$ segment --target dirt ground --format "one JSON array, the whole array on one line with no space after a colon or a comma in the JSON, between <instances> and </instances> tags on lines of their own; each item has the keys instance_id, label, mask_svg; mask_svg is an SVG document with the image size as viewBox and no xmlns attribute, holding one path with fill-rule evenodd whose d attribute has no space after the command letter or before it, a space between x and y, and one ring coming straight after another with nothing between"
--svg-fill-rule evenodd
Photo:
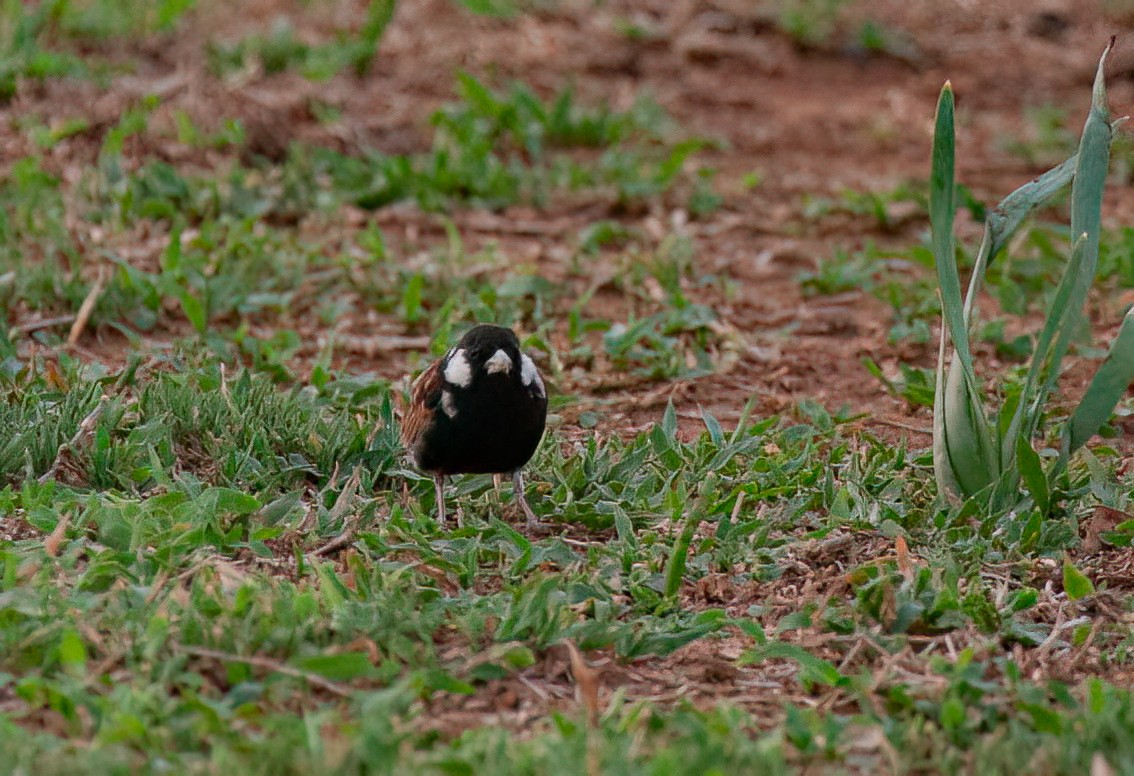
<instances>
[{"instance_id":1,"label":"dirt ground","mask_svg":"<svg viewBox=\"0 0 1134 776\"><path fill-rule=\"evenodd\" d=\"M863 292L803 299L797 278L839 249L914 245L928 226L919 215L896 209L886 232L873 219L836 214L818 219L804 214L806 197L837 196L841 190L881 191L926 178L934 105L941 83L950 78L958 95L958 178L989 203L1041 171L1004 150L1007 139L1027 137L1026 107L1066 106L1076 131L1087 107L1095 62L1111 33L1120 36L1109 70L1111 108L1122 116L1134 100L1134 39L1123 34L1134 22L1134 13L1069 0L917 3L877 0L846 4L838 30L853 30L868 19L899 36L891 54L869 54L838 32L817 46L800 46L776 27L771 4L736 0L617 0L602 4L565 0L510 19L476 18L447 0L402 3L386 34L371 74L316 83L288 73L219 80L206 69L205 41L234 41L265 30L279 13L301 13L303 4L258 0L214 8L205 0L180 34L153 41L133 56L138 69L103 92L82 81L50 81L7 106L9 117L37 113L49 124L79 112L93 120L91 133L56 146L49 161L61 170L93 159L99 127L116 120L123 105L150 91L164 95L156 121L182 109L204 124L226 117L244 121L250 150L271 157L297 139L354 151L411 152L429 147L429 114L452 99L453 73L462 68L501 85L520 78L546 97L573 83L582 103L626 108L639 93L649 93L690 133L723 141L696 159L715 170L724 207L695 221L677 206L613 216L652 235L674 229L693 238L696 268L734 280L730 294L698 299L713 306L736 346L726 368L711 377L677 384L637 384L617 376L583 375L558 388L585 398L563 417L568 427L591 396L602 396L605 426L625 434L650 423L671 395L691 426L703 406L728 424L752 394L761 396L760 413L786 410L805 397L835 408L847 401L877 433L925 444L929 417L888 394L859 364L865 354L892 371L899 360L930 365L929 349L889 346L886 307ZM501 253L554 279L579 228L613 214L567 202L545 208L514 207L499 213L451 212L468 250L493 242ZM352 217L377 221L395 245L445 239L443 222L407 206ZM401 350L375 352L361 343L342 365L397 378L413 368ZM356 336L428 334L361 310L339 328ZM366 3L332 3L335 13L296 26L304 37L360 23ZM1111 227L1131 222L1134 195L1128 187L1109 188L1104 217ZM151 149L186 167L218 165L215 153L170 144ZM102 358L120 357L125 341L111 330L89 331L82 345ZM8 121L0 131L0 147L8 159L30 150ZM329 126L318 123L309 106L316 100L341 110L341 120ZM644 32L635 38L618 31L629 23ZM963 234L973 239L979 226L962 222ZM754 171L761 182L747 188L744 177ZM1117 315L1098 326L1105 337ZM313 321L282 322L311 329Z\"/></svg>"},{"instance_id":2,"label":"dirt ground","mask_svg":"<svg viewBox=\"0 0 1134 776\"><path fill-rule=\"evenodd\" d=\"M1006 140L1028 137L1027 107L1067 107L1075 132L1086 113L1095 65L1110 35L1119 35L1107 79L1113 114L1134 113L1134 3L1061 0L938 1L861 0L845 7L840 27L851 31L867 18L900 35L904 45L890 54L870 54L833 35L830 43L802 47L777 28L769 3L748 0L560 0L511 19L476 18L449 0L401 2L370 74L314 84L291 72L221 81L207 71L205 43L263 33L279 13L303 14L303 2L202 0L179 35L154 40L130 56L140 67L105 90L80 80L54 80L22 93L0 113L0 160L12 160L32 151L29 139L13 127L16 116L38 114L48 125L79 114L89 119L93 130L52 148L46 162L62 174L94 161L102 131L138 96L156 91L164 97L155 121L171 123L172 110L185 110L202 124L236 117L246 125L249 150L267 157L280 156L293 139L350 151L414 152L429 148L431 113L453 99L453 73L462 68L500 86L519 78L545 98L574 83L581 103L625 108L647 91L690 133L723 141L697 155L697 163L715 168L724 206L699 219L690 218L676 202L638 213L616 213L566 200L542 209L519 205L497 213L460 209L449 213L469 251L493 243L500 254L559 279L580 228L611 217L653 236L675 230L692 238L696 268L732 280L728 294L706 289L697 300L714 307L735 348L724 369L706 378L666 383L635 381L614 373L568 374L557 388L581 398L560 414L563 437L593 434L574 423L583 410L602 407L598 432L628 434L654 423L671 396L687 429L701 428L701 407L729 426L753 394L760 398L756 413L785 412L807 397L834 409L847 402L871 433L928 447L930 414L892 396L860 364L865 355L892 371L899 360L929 366L936 348L887 344L888 310L867 292L804 299L798 277L840 249L916 245L929 225L918 213L895 208L887 231L868 217L806 215L807 197L836 197L845 189L882 192L927 177L934 105L942 82L950 79L958 96L958 179L989 204L1045 169L1005 150ZM633 698L714 700L725 696L759 715L777 716L780 701L796 684L790 666L737 666L740 639L692 645L650 665L600 664L606 686L627 686ZM552 650L534 676L492 683L473 700L440 698L429 720L452 734L492 716L496 723L520 729L552 708L574 702L568 656ZM690 608L723 603L740 614L752 599L788 610L832 593L803 578L841 583L853 559L802 558L798 589L790 576L773 587L720 590L711 577L686 592ZM339 367L399 379L414 369L407 349L367 346L376 337L408 337L418 344L429 332L358 308L339 325L349 337ZM400 204L374 213L345 213L344 222L379 224L394 247L446 241L444 220ZM885 650L862 639L856 644L807 644L848 671L881 656ZM124 360L125 338L108 327L91 327L78 352L107 361ZM182 167L211 168L225 163L218 152L157 143L148 150ZM298 28L303 36L361 24L366 2L331 3L337 12ZM1104 223L1111 228L1134 223L1134 190L1113 184L1105 196ZM1050 599L1059 571L1055 564L1036 570L1052 622L1079 614L1076 605ZM312 309L278 322L311 336L302 356L314 358L322 332ZM1096 300L1096 337L1112 335L1123 299ZM1097 650L1088 643L1065 669L1074 674L1105 674ZM1112 564L1100 556L1095 571L1114 570L1113 587L1129 589L1131 574L1127 552ZM924 670L907 652L888 658L882 680ZM883 558L893 551L888 539L862 538L862 557ZM823 710L842 709L853 702L842 690L809 700ZM138 233L135 254L151 262L165 242ZM315 101L340 110L341 120L322 125L310 108ZM1093 370L1073 367L1065 390L1081 390ZM157 342L190 333L187 326L146 335ZM973 241L980 226L961 219L962 236ZM645 32L634 38L618 30L630 22ZM744 181L754 171L761 181L751 188ZM939 637L942 651L953 650L949 637ZM1120 606L1109 597L1094 605Z\"/></svg>"}]
</instances>

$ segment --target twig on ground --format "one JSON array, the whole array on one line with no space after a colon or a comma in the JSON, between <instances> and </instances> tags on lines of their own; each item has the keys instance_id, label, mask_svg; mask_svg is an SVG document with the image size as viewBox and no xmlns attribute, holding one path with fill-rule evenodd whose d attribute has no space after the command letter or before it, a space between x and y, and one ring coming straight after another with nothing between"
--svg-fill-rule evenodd
<instances>
[{"instance_id":1,"label":"twig on ground","mask_svg":"<svg viewBox=\"0 0 1134 776\"><path fill-rule=\"evenodd\" d=\"M356 497L360 482L361 474L361 467L357 465L345 484L330 512L331 518L336 520L342 518L352 505ZM329 554L349 545L353 540L357 532L358 515L355 515L344 527L342 533L313 552L317 557Z\"/></svg>"},{"instance_id":2,"label":"twig on ground","mask_svg":"<svg viewBox=\"0 0 1134 776\"><path fill-rule=\"evenodd\" d=\"M578 700L587 712L588 721L592 726L596 724L600 713L599 700L599 689L600 681L598 672L585 661L573 641L567 639L565 643L569 653L571 672L578 689Z\"/></svg>"},{"instance_id":3,"label":"twig on ground","mask_svg":"<svg viewBox=\"0 0 1134 776\"><path fill-rule=\"evenodd\" d=\"M74 346L88 323L104 287L106 271L104 266L99 271L95 282L81 304L70 329L66 342L68 346Z\"/></svg>"},{"instance_id":4,"label":"twig on ground","mask_svg":"<svg viewBox=\"0 0 1134 776\"><path fill-rule=\"evenodd\" d=\"M350 689L314 673L303 670L271 658L255 656L243 656L203 647L173 644L174 650L191 656L207 658L223 661L243 663L292 677L302 679L313 685L326 690L341 697L349 697L353 694Z\"/></svg>"},{"instance_id":5,"label":"twig on ground","mask_svg":"<svg viewBox=\"0 0 1134 776\"><path fill-rule=\"evenodd\" d=\"M424 350L428 348L431 341L428 336L379 335L367 336L348 335L337 331L334 336L340 349L350 353L355 353L373 357L381 353L397 351ZM324 347L326 343L326 338L320 338L318 342L319 347Z\"/></svg>"},{"instance_id":6,"label":"twig on ground","mask_svg":"<svg viewBox=\"0 0 1134 776\"><path fill-rule=\"evenodd\" d=\"M9 339L14 339L22 335L30 334L43 329L52 328L58 326L72 324L76 319L75 315L71 314L62 316L31 321L14 326L9 330L8 335Z\"/></svg>"},{"instance_id":7,"label":"twig on ground","mask_svg":"<svg viewBox=\"0 0 1134 776\"><path fill-rule=\"evenodd\" d=\"M44 548L48 555L52 557L57 556L61 544L70 522L70 517L69 513L64 513L60 518L52 531L44 541Z\"/></svg>"},{"instance_id":8,"label":"twig on ground","mask_svg":"<svg viewBox=\"0 0 1134 776\"><path fill-rule=\"evenodd\" d=\"M865 421L869 424L885 425L932 437L933 432L932 429L919 427L883 418L869 418Z\"/></svg>"},{"instance_id":9,"label":"twig on ground","mask_svg":"<svg viewBox=\"0 0 1134 776\"><path fill-rule=\"evenodd\" d=\"M70 440L59 447L55 458L50 468L37 479L42 484L56 476L62 463L64 451L74 449L84 437L92 434L95 426L106 405L105 397L103 397L95 408L81 421L77 430Z\"/></svg>"}]
</instances>

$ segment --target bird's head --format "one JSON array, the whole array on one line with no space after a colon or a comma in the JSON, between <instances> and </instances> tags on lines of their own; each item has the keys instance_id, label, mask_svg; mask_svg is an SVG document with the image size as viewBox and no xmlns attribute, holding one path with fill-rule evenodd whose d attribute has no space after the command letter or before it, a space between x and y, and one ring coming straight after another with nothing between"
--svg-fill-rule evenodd
<instances>
[{"instance_id":1,"label":"bird's head","mask_svg":"<svg viewBox=\"0 0 1134 776\"><path fill-rule=\"evenodd\" d=\"M470 329L444 358L444 377L449 384L459 387L466 387L480 376L497 374L518 377L523 365L523 356L520 351L518 338L511 329L490 324L479 324Z\"/></svg>"}]
</instances>

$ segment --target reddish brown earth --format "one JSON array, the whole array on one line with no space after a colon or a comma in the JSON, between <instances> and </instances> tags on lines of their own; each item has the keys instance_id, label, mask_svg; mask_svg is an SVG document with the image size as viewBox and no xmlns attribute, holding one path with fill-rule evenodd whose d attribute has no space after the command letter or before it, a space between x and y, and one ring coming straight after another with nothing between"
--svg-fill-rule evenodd
<instances>
[{"instance_id":1,"label":"reddish brown earth","mask_svg":"<svg viewBox=\"0 0 1134 776\"><path fill-rule=\"evenodd\" d=\"M692 238L697 273L714 273L732 280L728 293L699 290L697 300L714 306L735 356L714 376L677 383L641 383L604 368L565 372L557 388L580 398L562 413L562 434L585 434L575 422L582 409L602 407L601 432L626 434L653 422L670 396L691 429L699 424L699 406L730 422L753 394L760 414L790 410L800 399L814 398L833 409L848 402L871 432L927 446L928 413L889 395L859 364L865 354L892 370L899 359L928 366L930 350L887 345L887 309L867 293L804 299L797 277L840 249L917 244L928 225L919 214L894 209L894 227L883 232L872 218L838 214L816 220L804 214L805 197L837 197L843 189L880 192L927 177L933 107L943 81L951 80L958 95L958 176L979 198L990 203L1043 170L1005 151L1005 141L1030 137L1025 108L1050 104L1068 108L1075 131L1086 111L1096 62L1111 33L1120 36L1108 70L1112 110L1122 116L1134 103L1134 14L1069 0L859 1L844 10L840 30L870 18L908 39L900 55L870 55L836 42L802 48L780 31L762 4L740 0L566 0L508 20L474 17L447 0L402 2L370 75L311 83L294 74L258 74L223 83L206 71L204 43L263 33L278 13L294 14L300 34L314 42L361 21L365 2L336 2L334 14L304 14L304 4L270 0L203 0L179 34L143 45L137 72L101 91L88 82L54 81L25 91L0 113L0 161L28 153L30 141L11 126L15 117L37 113L48 124L78 115L89 117L93 129L52 149L47 163L68 177L93 160L104 131L139 95L158 89L165 97L149 135L131 142L133 153L156 153L186 169L224 168L224 155L183 147L160 135L179 108L204 125L239 117L248 129L248 152L278 157L292 139L327 144L345 151L413 152L428 148L431 112L453 99L454 70L465 69L499 86L520 78L546 97L573 83L582 103L627 108L639 93L648 92L690 133L725 141L696 160L716 169L724 206L701 220L687 217L681 197L668 197L645 213L617 213L600 202L555 201L544 208L449 212L469 251L492 243L510 261L567 283L564 266L580 229L598 219L615 217L658 239L673 229ZM632 698L729 697L758 713L778 714L779 700L799 686L783 662L736 667L742 645L727 641L695 644L649 666L602 666L605 687L624 686ZM518 728L573 698L568 657L552 651L526 675L488 687L473 699L440 698L431 722L453 732L486 719ZM893 544L874 536L859 540L856 558L802 557L797 575L748 590L713 588L731 582L709 579L686 592L690 606L722 605L739 613L754 599L770 607L769 626L804 600L834 595L852 564L892 557ZM385 347L383 337L428 335L356 304L341 329L354 339L339 357L342 367L401 378L417 365L406 350ZM443 220L405 205L373 213L345 212L337 222L302 222L303 231L354 230L372 220L382 227L396 252L445 243ZM806 645L847 671L874 660L880 681L907 681L932 691L938 679L907 650L879 662L881 651L867 640L839 645L831 634L812 634L832 643ZM1053 623L1073 618L1093 605L1114 622L1127 621L1112 593L1079 604L1051 598L1060 585L1058 566L1038 564L1030 584L1044 590L1040 608ZM1115 673L1089 641L1066 661L1050 661L1050 646L1017 657L1024 671L1047 676ZM1120 590L1132 588L1128 552L1082 558L1082 568ZM108 328L91 328L80 342L79 354L113 361L122 358L125 340ZM1121 182L1108 189L1104 217L1111 228L1134 222L1134 192ZM300 357L314 357L321 331L312 308L301 306L269 325L296 328L312 343ZM1097 337L1110 335L1130 294L1093 300ZM166 237L141 231L128 236L131 260L154 262ZM625 316L625 299L597 294L593 315ZM852 700L835 690L806 702L829 710L847 707ZM321 126L310 109L315 101L341 110L341 120ZM1093 369L1073 364L1065 390L1081 390ZM945 655L975 634L927 638ZM189 330L171 321L151 338L162 342ZM646 31L639 40L618 31L627 22ZM962 221L962 236L974 240L980 226ZM744 177L755 170L761 183L747 189ZM886 748L875 741L867 747L881 758Z\"/></svg>"},{"instance_id":2,"label":"reddish brown earth","mask_svg":"<svg viewBox=\"0 0 1134 776\"><path fill-rule=\"evenodd\" d=\"M990 202L1042 170L1003 150L1008 140L1030 137L1025 108L1046 105L1067 107L1075 130L1086 110L1095 63L1110 33L1121 35L1110 69L1109 89L1115 114L1126 112L1134 96L1134 50L1121 34L1133 17L1066 2L849 2L827 43L801 47L776 27L774 12L741 0L589 3L569 0L509 19L476 18L446 0L401 4L370 74L313 84L294 74L250 73L222 82L206 70L205 41L233 41L265 31L279 13L291 14L301 37L314 43L361 22L364 3L336 3L332 14L277 0L250 0L237 5L203 3L174 36L157 37L132 54L137 70L101 91L87 81L55 81L25 90L6 111L9 119L35 113L48 124L79 115L91 119L91 130L52 149L47 162L66 174L92 159L104 129L140 94L157 91L165 98L147 133L127 150L158 154L185 169L224 167L224 156L179 145L168 137L174 110L185 110L205 128L224 118L241 118L248 130L248 152L277 157L292 139L327 144L346 151L410 152L428 147L430 114L453 97L454 70L465 69L496 85L520 78L546 97L573 83L581 102L624 108L640 93L649 93L690 133L723 141L720 148L699 153L697 163L716 168L725 206L700 220L690 220L675 197L637 215L613 213L600 202L555 201L542 210L518 206L497 214L469 210L451 213L469 251L492 242L506 259L557 280L580 228L611 215L658 238L672 229L693 239L695 269L733 280L728 295L700 290L698 300L714 306L734 352L718 375L675 385L642 384L601 368L566 374L557 388L581 399L563 415L566 426L600 394L606 426L618 434L649 423L671 394L691 423L699 404L728 423L754 393L762 399L757 412L784 411L806 396L835 408L847 401L877 433L923 439L926 417L890 395L859 364L865 354L892 371L899 359L928 365L932 354L921 348L888 346L886 307L864 293L803 299L797 277L839 249L854 250L869 242L898 247L916 244L927 225L919 214L894 207L892 228L882 232L873 218L838 214L818 219L803 214L806 197L836 197L845 189L882 192L927 177L931 122L938 89L949 78L958 92L959 179ZM404 351L366 345L368 336L427 334L357 307L338 328L351 338L343 366L395 377L413 370ZM373 218L393 244L408 249L445 240L442 220L404 205L373 213L348 213L328 228L352 230ZM896 53L871 55L842 42L867 18L900 37ZM87 333L79 351L115 361L126 342L108 329ZM1130 222L1134 196L1124 184L1108 191L1105 220L1112 227ZM125 234L139 263L153 261L165 242L162 235ZM309 309L270 323L310 331L311 357L322 332ZM18 158L30 145L7 121L0 132L4 159ZM626 301L599 294L589 311L617 319ZM1120 299L1100 300L1099 336L1111 332ZM310 107L317 101L341 110L341 120L326 126L316 121ZM619 30L630 23L645 33L637 40ZM754 170L761 182L749 190L742 182ZM182 332L172 322L156 339ZM962 234L973 239L979 227L967 223ZM307 222L300 228L316 232L328 225Z\"/></svg>"}]
</instances>

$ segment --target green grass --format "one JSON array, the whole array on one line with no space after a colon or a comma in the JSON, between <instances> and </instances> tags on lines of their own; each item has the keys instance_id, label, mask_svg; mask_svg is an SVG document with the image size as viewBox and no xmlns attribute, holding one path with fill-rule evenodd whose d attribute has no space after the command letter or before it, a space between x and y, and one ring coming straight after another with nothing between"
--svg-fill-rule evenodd
<instances>
[{"instance_id":1,"label":"green grass","mask_svg":"<svg viewBox=\"0 0 1134 776\"><path fill-rule=\"evenodd\" d=\"M292 69L298 69L304 77L314 80L325 80L348 68L359 76L366 75L378 51L381 39L396 10L396 0L372 0L367 6L365 21L357 32L337 29L335 41L312 45L300 41L292 24L286 17L277 17L266 35L254 35L232 44L216 43L209 46L208 57L212 69L220 76L232 75L255 64L270 75Z\"/></svg>"},{"instance_id":2,"label":"green grass","mask_svg":"<svg viewBox=\"0 0 1134 776\"><path fill-rule=\"evenodd\" d=\"M41 82L50 78L91 76L105 74L110 65L110 58L85 57L75 49L82 45L100 48L105 44L140 38L147 35L169 33L195 4L195 0L51 0L28 3L17 0L5 0L0 5L0 102L7 102L15 95L20 80ZM113 49L106 45L106 55Z\"/></svg>"},{"instance_id":3,"label":"green grass","mask_svg":"<svg viewBox=\"0 0 1134 776\"><path fill-rule=\"evenodd\" d=\"M809 401L768 414L753 396L719 419L688 401L665 405L671 385L722 385L749 340L728 323L740 280L706 266L696 229L654 230L642 216L681 210L708 222L728 203L697 156L703 149L646 97L620 109L479 74L455 74L454 99L425 123L424 146L408 154L294 143L277 159L256 158L239 120L192 115L176 97L133 99L112 122L20 116L10 128L28 144L0 181L0 561L0 756L11 773L772 773L821 772L1084 773L1101 753L1117 773L1133 769L1130 595L1108 563L1131 546L1130 520L1098 530L1103 554L1083 552L1078 530L1102 506L1130 513L1134 487L1126 450L1108 438L1071 460L1056 492L1002 509L950 503L936 491L931 450L874 435L871 419ZM456 477L447 494L465 526L439 530L431 480L409 467L397 440L407 375L452 344L473 320L518 326L553 390L550 430L527 471L529 501L553 532L525 535L508 484L498 496L488 476ZM0 100L51 78L106 77L113 49L191 28L193 3L128 3L117 17L101 2L0 5ZM889 306L892 344L927 342L938 310L926 247L846 249L801 280L807 295L866 289ZM379 57L386 3L373 2L365 28L302 36L303 16L235 44L211 41L220 79L261 68L350 81ZM1043 223L992 268L990 287L1006 316L1036 312L1069 247L1066 233ZM845 219L895 243L927 206L924 184L805 202L802 220ZM1134 287L1134 232L1104 233L1097 272L1105 289ZM873 366L889 389L916 406L933 400L933 373L905 363L894 380ZM576 700L568 641L601 673L598 705ZM562 230L516 238L505 226L552 222L559 207L590 214ZM799 36L822 30L836 4L783 3L799 12ZM996 318L976 338L1024 358L1032 344L1013 339ZM504 24L532 3L464 2ZM1025 374L1011 366L994 383L1004 396L1018 395ZM472 212L503 225L497 233L466 227ZM311 108L328 127L343 118L338 105ZM984 210L961 188L956 194L979 220ZM629 386L639 406L608 396ZM66 344L76 318L83 336Z\"/></svg>"},{"instance_id":4,"label":"green grass","mask_svg":"<svg viewBox=\"0 0 1134 776\"><path fill-rule=\"evenodd\" d=\"M599 533L601 541L525 537L504 521L487 477L465 477L456 489L467 527L440 533L432 520L432 487L417 476L404 496L389 387L343 379L281 392L266 378L189 353L184 359L100 377L75 366L51 378L33 370L13 376L4 419L30 452L24 459L5 453L4 524L33 530L0 551L0 620L4 622L0 685L7 698L3 750L12 763L37 763L37 773L92 767L152 768L160 759L177 769L299 773L312 767L369 768L400 750L400 768L502 768L509 773L542 772L552 762L597 759L616 771L758 767L784 773L792 762L842 762L862 729L876 730L906 767L969 762L968 747L988 750L990 772L1011 772L1014 763L999 747L1029 753L1050 772L1074 772L1131 718L1130 695L1103 682L1035 684L995 645L1079 644L1092 627L1089 615L1076 630L1054 631L1032 565L1037 557L1059 557L1076 544L1075 516L1093 502L1090 471L1077 469L1063 511L1041 523L1018 513L971 518L939 504L931 487L929 455L846 433L841 422L815 406L804 407L806 422L767 418L726 431L709 415L699 437L681 442L672 406L650 433L566 450L552 435L531 467L536 512L563 525ZM592 730L568 706L521 740L484 727L451 739L430 732L428 707L524 674L566 638L621 662L662 661L686 644L727 636L747 641L738 670L788 664L787 697L831 697L842 710L817 713L787 699L772 730L725 704L711 709L609 703ZM798 554L816 542L852 536L906 536L925 558L909 573L892 561L870 558L846 568L854 587L791 612L759 599L736 613L696 601L699 579L752 580L773 590L799 571ZM863 637L875 649L921 665L935 680L839 667ZM1124 626L1098 621L1095 641L1117 667L1129 660ZM316 551L345 531L353 549L331 561ZM947 637L965 648L954 658L926 648ZM828 645L817 654L801 644L823 633ZM987 564L1015 570L1007 587ZM1101 453L1102 472L1119 460ZM1109 749L1116 763L1134 753Z\"/></svg>"},{"instance_id":5,"label":"green grass","mask_svg":"<svg viewBox=\"0 0 1134 776\"><path fill-rule=\"evenodd\" d=\"M150 96L129 107L103 137L96 165L86 169L78 180L64 182L43 156L18 158L0 187L0 273L7 278L2 306L40 311L45 317L76 313L98 277L84 261L83 236L67 226L67 202L85 222L122 236L104 249L99 271L106 277L91 320L130 333L160 328L179 312L200 333L273 318L307 294L335 300L318 313L326 324L361 304L385 312L401 309L405 321L447 331L450 321L473 318L513 323L549 315L555 298L565 295L526 271L501 273L514 262L490 246L467 255L458 232L446 223L448 247L428 246L435 257L423 266L412 267L403 254L422 245L391 246L376 225L349 239L299 239L294 224L334 223L345 205L376 209L408 199L426 211L545 203L556 195L604 201L614 212L657 200L678 186L700 214L710 213L721 200L711 189L711 171L687 180L682 165L703 143L697 140L672 140L674 126L655 103L642 98L627 112L580 107L569 88L547 102L519 83L505 93L494 93L469 74L458 75L460 101L436 113L432 151L396 157L375 152L351 155L319 147L293 145L282 162L235 163L211 172L187 171L155 158L134 159L126 149L133 138L154 134L149 122L160 101ZM687 301L675 275L665 283L673 313L633 306L631 334L608 341L607 350L618 363L639 363L644 374L668 376L706 367L705 349L715 338L704 330L716 317L708 308ZM186 145L236 150L244 138L239 125L227 121L215 135L204 134L182 113L175 115L178 139ZM636 276L676 261L672 247L655 245L656 256L627 253L624 261ZM129 235L141 231L165 236L165 247L138 260ZM694 356L673 361L665 352L676 338L695 337ZM583 236L579 262L602 253L601 246ZM602 319L587 328L607 330L620 322ZM626 296L640 297L639 288L626 286ZM32 124L30 132L41 138L45 129ZM358 271L360 256L368 271Z\"/></svg>"}]
</instances>

